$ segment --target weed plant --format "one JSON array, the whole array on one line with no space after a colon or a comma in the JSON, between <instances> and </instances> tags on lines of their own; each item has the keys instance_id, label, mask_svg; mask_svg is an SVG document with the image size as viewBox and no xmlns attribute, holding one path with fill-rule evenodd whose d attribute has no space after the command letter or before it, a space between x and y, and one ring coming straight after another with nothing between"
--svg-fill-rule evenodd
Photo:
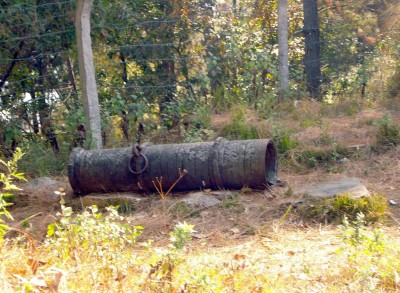
<instances>
[{"instance_id":1,"label":"weed plant","mask_svg":"<svg viewBox=\"0 0 400 293\"><path fill-rule=\"evenodd\" d=\"M381 228L369 229L366 226L367 221L363 213L358 213L355 220L351 221L345 216L341 227L343 232L343 241L346 246L339 251L346 254L348 262L348 271L354 280L351 285L352 291L363 292L379 292L397 290L399 279L400 257L400 251L398 246L390 243L386 240L386 236Z\"/></svg>"},{"instance_id":2,"label":"weed plant","mask_svg":"<svg viewBox=\"0 0 400 293\"><path fill-rule=\"evenodd\" d=\"M386 116L376 121L377 125L377 127L376 142L378 147L382 147L384 148L398 145L400 142L400 133L398 125L392 120L391 116L387 115Z\"/></svg>"},{"instance_id":3,"label":"weed plant","mask_svg":"<svg viewBox=\"0 0 400 293\"><path fill-rule=\"evenodd\" d=\"M22 158L23 154L21 149L17 148L12 157L11 160L7 161L0 160L0 243L1 243L5 234L9 230L9 226L5 224L3 217L13 220L11 213L7 209L8 206L12 205L13 198L13 192L20 189L14 184L14 179L25 181L24 173L18 173L17 167L18 161Z\"/></svg>"},{"instance_id":4,"label":"weed plant","mask_svg":"<svg viewBox=\"0 0 400 293\"><path fill-rule=\"evenodd\" d=\"M232 109L232 122L224 127L222 131L221 136L225 137L225 138L234 140L237 139L244 139L242 140L251 139L256 139L260 138L260 129L248 122L248 118L247 107L240 105L242 106L237 106Z\"/></svg>"},{"instance_id":5,"label":"weed plant","mask_svg":"<svg viewBox=\"0 0 400 293\"><path fill-rule=\"evenodd\" d=\"M306 218L318 221L325 221L337 223L341 221L345 217L351 221L355 221L360 213L362 213L365 223L374 223L381 222L387 218L388 212L388 202L386 197L378 194L374 194L370 196L357 198L352 197L351 194L342 194L330 199L318 200L319 201L314 200L300 208L300 214Z\"/></svg>"},{"instance_id":6,"label":"weed plant","mask_svg":"<svg viewBox=\"0 0 400 293\"><path fill-rule=\"evenodd\" d=\"M35 177L40 176L57 176L61 174L66 174L66 169L68 161L70 150L70 145L66 143L60 143L60 151L58 152L53 151L48 144L44 140L40 139L36 139L29 142L24 143L21 147L25 155L19 164L19 169L29 176Z\"/></svg>"}]
</instances>

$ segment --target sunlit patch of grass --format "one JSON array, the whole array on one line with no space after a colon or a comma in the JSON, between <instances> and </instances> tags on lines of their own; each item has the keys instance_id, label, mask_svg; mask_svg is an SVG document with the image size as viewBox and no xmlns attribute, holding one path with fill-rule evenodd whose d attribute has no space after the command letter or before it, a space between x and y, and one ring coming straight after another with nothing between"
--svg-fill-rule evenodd
<instances>
[{"instance_id":1,"label":"sunlit patch of grass","mask_svg":"<svg viewBox=\"0 0 400 293\"><path fill-rule=\"evenodd\" d=\"M350 194L342 194L333 198L321 200L311 200L299 208L300 214L306 218L320 222L326 221L339 223L346 217L351 220L355 220L360 212L363 214L367 223L375 223L384 221L388 216L388 201L386 197L378 194L374 194L370 196L357 198L352 197Z\"/></svg>"},{"instance_id":2,"label":"sunlit patch of grass","mask_svg":"<svg viewBox=\"0 0 400 293\"><path fill-rule=\"evenodd\" d=\"M353 292L365 292L371 289L377 291L395 290L398 284L398 278L400 253L396 243L389 242L375 236L377 232L363 226L359 226L359 232L355 232L356 224L351 224L341 230L329 228L298 230L287 227L281 227L278 232L267 231L267 236L255 236L239 244L228 244L222 248L215 248L186 243L187 249L178 249L172 245L155 247L148 243L133 245L126 245L117 255L112 251L101 254L88 253L84 249L75 247L70 256L66 258L55 255L52 247L40 245L33 247L14 241L10 241L0 248L0 274L1 278L0 291L5 292L8 287L9 291L48 290L53 285L60 292L247 292L281 292L300 291L339 292L346 290ZM32 258L41 262L37 267L32 266ZM356 235L360 235L358 242L348 242ZM112 245L120 245L116 240L111 240ZM91 247L91 252L100 251L95 247ZM171 238L177 239L175 234L171 234Z\"/></svg>"}]
</instances>

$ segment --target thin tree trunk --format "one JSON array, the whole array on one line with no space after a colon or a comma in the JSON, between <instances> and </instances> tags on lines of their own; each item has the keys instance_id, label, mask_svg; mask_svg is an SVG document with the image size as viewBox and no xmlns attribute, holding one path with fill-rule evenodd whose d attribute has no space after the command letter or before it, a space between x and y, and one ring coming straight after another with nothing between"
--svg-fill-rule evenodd
<instances>
[{"instance_id":1,"label":"thin tree trunk","mask_svg":"<svg viewBox=\"0 0 400 293\"><path fill-rule=\"evenodd\" d=\"M36 94L34 90L33 89L30 93L32 101L33 106L32 109L32 120L33 130L35 134L38 134L40 129L39 128L38 114L37 107L36 98Z\"/></svg>"},{"instance_id":2,"label":"thin tree trunk","mask_svg":"<svg viewBox=\"0 0 400 293\"><path fill-rule=\"evenodd\" d=\"M279 96L283 99L289 95L289 64L288 53L289 49L288 42L288 0L278 0L278 36L279 58L279 81L280 85Z\"/></svg>"},{"instance_id":3,"label":"thin tree trunk","mask_svg":"<svg viewBox=\"0 0 400 293\"><path fill-rule=\"evenodd\" d=\"M120 126L123 133L123 135L127 143L129 143L130 139L129 134L129 120L128 115L130 114L126 111L121 111L122 113L121 114L122 118ZM122 68L122 73L121 77L124 82L126 87L128 86L128 73L126 63L126 59L123 53L121 51L119 57L120 57ZM125 88L125 98L128 98L128 88Z\"/></svg>"},{"instance_id":4,"label":"thin tree trunk","mask_svg":"<svg viewBox=\"0 0 400 293\"><path fill-rule=\"evenodd\" d=\"M303 31L305 39L305 48L304 63L307 87L309 93L311 97L321 101L320 85L321 87L321 71L320 48L320 39L319 20L318 13L317 0L303 0L304 18L304 26Z\"/></svg>"},{"instance_id":5,"label":"thin tree trunk","mask_svg":"<svg viewBox=\"0 0 400 293\"><path fill-rule=\"evenodd\" d=\"M46 101L46 96L44 86L45 64L44 66L43 61L40 57L35 64L39 74L38 83L41 87L40 91L40 95L37 100L38 104L38 111L41 129L42 133L50 143L54 151L60 151L59 146L54 129L52 125L50 112L50 108Z\"/></svg>"}]
</instances>

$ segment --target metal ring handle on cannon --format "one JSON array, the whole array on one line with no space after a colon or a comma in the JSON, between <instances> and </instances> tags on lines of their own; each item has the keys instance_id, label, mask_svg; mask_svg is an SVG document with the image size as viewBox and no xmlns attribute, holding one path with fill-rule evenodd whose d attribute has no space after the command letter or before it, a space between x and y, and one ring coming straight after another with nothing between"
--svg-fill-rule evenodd
<instances>
[{"instance_id":1,"label":"metal ring handle on cannon","mask_svg":"<svg viewBox=\"0 0 400 293\"><path fill-rule=\"evenodd\" d=\"M128 168L131 173L136 175L140 175L141 174L147 169L149 164L146 156L142 154L139 154L139 157L142 157L144 161L144 167L138 171L133 170L132 165L132 163L137 156L132 156L132 157L129 162Z\"/></svg>"}]
</instances>

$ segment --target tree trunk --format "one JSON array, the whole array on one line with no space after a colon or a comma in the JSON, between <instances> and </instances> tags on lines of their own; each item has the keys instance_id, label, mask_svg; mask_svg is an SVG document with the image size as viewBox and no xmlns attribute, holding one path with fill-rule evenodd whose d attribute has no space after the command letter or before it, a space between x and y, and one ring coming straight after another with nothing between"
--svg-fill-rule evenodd
<instances>
[{"instance_id":1,"label":"tree trunk","mask_svg":"<svg viewBox=\"0 0 400 293\"><path fill-rule=\"evenodd\" d=\"M303 31L305 39L305 51L304 62L305 72L307 87L309 93L311 97L321 101L320 85L321 87L321 71L320 48L320 39L319 22L318 13L317 0L303 0L304 18L304 26Z\"/></svg>"},{"instance_id":2,"label":"tree trunk","mask_svg":"<svg viewBox=\"0 0 400 293\"><path fill-rule=\"evenodd\" d=\"M280 92L279 96L284 99L289 93L289 64L288 53L289 49L288 42L288 0L278 0L278 36L279 58L279 74Z\"/></svg>"},{"instance_id":3,"label":"tree trunk","mask_svg":"<svg viewBox=\"0 0 400 293\"><path fill-rule=\"evenodd\" d=\"M90 15L93 3L92 0L77 0L77 4L75 20L76 21L75 25L77 40L79 67L81 86L83 94L83 103L87 122L87 126L86 128L91 137L93 147L97 149L102 149L103 145L102 140L101 126L100 111L97 88L96 89L95 70L93 60L93 56L91 44L90 27Z\"/></svg>"},{"instance_id":4,"label":"tree trunk","mask_svg":"<svg viewBox=\"0 0 400 293\"><path fill-rule=\"evenodd\" d=\"M121 61L122 70L122 74L121 77L125 84L125 91L124 93L125 99L128 99L128 94L129 90L128 85L128 74L126 62L126 58L122 52L119 52L119 57ZM123 135L127 143L131 142L130 141L129 132L129 113L126 111L121 111L121 118L122 118L120 126L123 133Z\"/></svg>"},{"instance_id":5,"label":"tree trunk","mask_svg":"<svg viewBox=\"0 0 400 293\"><path fill-rule=\"evenodd\" d=\"M40 87L39 91L40 95L37 100L39 119L41 128L41 132L46 138L50 143L54 151L60 151L59 146L53 126L51 120L50 107L46 101L45 87L44 85L45 65L42 59L39 57L35 63L35 66L38 71L39 76L38 83Z\"/></svg>"},{"instance_id":6,"label":"tree trunk","mask_svg":"<svg viewBox=\"0 0 400 293\"><path fill-rule=\"evenodd\" d=\"M39 128L39 123L38 119L37 106L38 108L36 101L36 94L34 90L34 88L30 93L32 101L33 106L32 109L32 120L33 130L35 134L38 134L40 129Z\"/></svg>"}]
</instances>

